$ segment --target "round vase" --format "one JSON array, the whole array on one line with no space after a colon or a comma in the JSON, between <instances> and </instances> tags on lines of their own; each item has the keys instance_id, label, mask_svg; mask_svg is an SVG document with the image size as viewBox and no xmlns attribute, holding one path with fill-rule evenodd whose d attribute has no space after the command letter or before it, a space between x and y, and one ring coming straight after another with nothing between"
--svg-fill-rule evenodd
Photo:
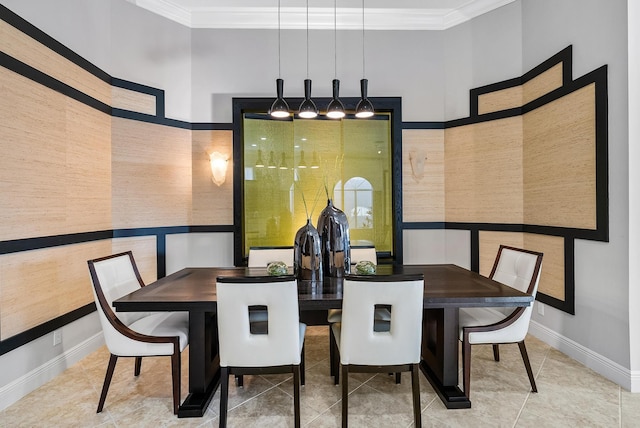
<instances>
[{"instance_id":1,"label":"round vase","mask_svg":"<svg viewBox=\"0 0 640 428\"><path fill-rule=\"evenodd\" d=\"M342 277L350 272L350 245L349 226L346 214L342 211L334 206L330 198L324 210L320 213L317 224L317 229L320 236L322 252L322 263L325 276L336 277Z\"/></svg>"},{"instance_id":2,"label":"round vase","mask_svg":"<svg viewBox=\"0 0 640 428\"><path fill-rule=\"evenodd\" d=\"M308 219L306 224L297 231L294 243L294 271L297 278L303 280L322 281L322 264L321 241L317 230Z\"/></svg>"}]
</instances>

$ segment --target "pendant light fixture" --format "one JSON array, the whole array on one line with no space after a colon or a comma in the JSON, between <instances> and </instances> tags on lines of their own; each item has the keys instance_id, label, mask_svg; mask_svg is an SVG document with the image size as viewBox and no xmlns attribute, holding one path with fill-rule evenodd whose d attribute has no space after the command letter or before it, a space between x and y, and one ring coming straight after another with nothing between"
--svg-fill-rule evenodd
<instances>
[{"instance_id":1,"label":"pendant light fixture","mask_svg":"<svg viewBox=\"0 0 640 428\"><path fill-rule=\"evenodd\" d=\"M360 82L361 90L361 98L356 107L355 117L360 118L366 118L370 117L374 115L374 108L371 102L367 97L367 93L368 81L365 77L365 30L364 11L365 9L364 0L362 0L362 49L363 71L363 77Z\"/></svg>"},{"instance_id":2,"label":"pendant light fixture","mask_svg":"<svg viewBox=\"0 0 640 428\"><path fill-rule=\"evenodd\" d=\"M337 78L337 0L334 0L334 78L332 82L333 92L333 97L328 106L327 107L327 117L334 119L339 119L345 117L345 109L343 104L339 98L339 86L340 82Z\"/></svg>"},{"instance_id":3,"label":"pendant light fixture","mask_svg":"<svg viewBox=\"0 0 640 428\"><path fill-rule=\"evenodd\" d=\"M278 77L276 80L277 98L272 104L269 112L272 117L279 118L288 117L290 114L289 107L283 96L283 90L284 82L281 76L281 31L280 0L278 0Z\"/></svg>"},{"instance_id":4,"label":"pendant light fixture","mask_svg":"<svg viewBox=\"0 0 640 428\"><path fill-rule=\"evenodd\" d=\"M306 5L306 45L306 58L307 62L306 67L307 73L307 77L304 81L304 85L305 97L299 108L299 116L303 118L315 118L318 114L318 108L311 98L311 86L312 82L309 78L309 0L307 0Z\"/></svg>"}]
</instances>

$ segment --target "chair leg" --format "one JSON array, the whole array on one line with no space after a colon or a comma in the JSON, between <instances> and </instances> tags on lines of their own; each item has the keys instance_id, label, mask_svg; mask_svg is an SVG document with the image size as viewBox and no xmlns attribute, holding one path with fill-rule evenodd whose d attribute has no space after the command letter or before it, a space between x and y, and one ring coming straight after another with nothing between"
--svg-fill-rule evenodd
<instances>
[{"instance_id":1,"label":"chair leg","mask_svg":"<svg viewBox=\"0 0 640 428\"><path fill-rule=\"evenodd\" d=\"M243 387L243 375L235 375L236 385L239 387Z\"/></svg>"},{"instance_id":2,"label":"chair leg","mask_svg":"<svg viewBox=\"0 0 640 428\"><path fill-rule=\"evenodd\" d=\"M329 326L329 344L330 360L329 358L330 366L330 374L331 376L335 376L334 358L335 348L334 349L335 343L335 338L333 332L332 326L330 324Z\"/></svg>"},{"instance_id":3,"label":"chair leg","mask_svg":"<svg viewBox=\"0 0 640 428\"><path fill-rule=\"evenodd\" d=\"M396 374L395 372L395 380L396 384L401 384L401 372L397 372Z\"/></svg>"},{"instance_id":4,"label":"chair leg","mask_svg":"<svg viewBox=\"0 0 640 428\"><path fill-rule=\"evenodd\" d=\"M342 383L342 428L348 428L348 365L342 365L342 378L343 376Z\"/></svg>"},{"instance_id":5,"label":"chair leg","mask_svg":"<svg viewBox=\"0 0 640 428\"><path fill-rule=\"evenodd\" d=\"M468 341L468 337L466 334L463 341L462 353L463 367L463 385L464 393L468 399L470 397L470 375L471 353L471 345Z\"/></svg>"},{"instance_id":6,"label":"chair leg","mask_svg":"<svg viewBox=\"0 0 640 428\"><path fill-rule=\"evenodd\" d=\"M331 371L334 378L334 385L338 385L340 380L340 361L339 351L337 345L336 339L332 331L331 344L332 356L330 356Z\"/></svg>"},{"instance_id":7,"label":"chair leg","mask_svg":"<svg viewBox=\"0 0 640 428\"><path fill-rule=\"evenodd\" d=\"M301 385L305 386L305 346L303 342L303 344L301 354L300 373L300 381Z\"/></svg>"},{"instance_id":8,"label":"chair leg","mask_svg":"<svg viewBox=\"0 0 640 428\"><path fill-rule=\"evenodd\" d=\"M496 362L500 361L499 350L499 344L493 344L493 351L494 359Z\"/></svg>"},{"instance_id":9,"label":"chair leg","mask_svg":"<svg viewBox=\"0 0 640 428\"><path fill-rule=\"evenodd\" d=\"M97 410L97 413L100 413L103 409L107 394L114 371L118 356L111 354L108 364L107 371L105 377L101 394Z\"/></svg>"},{"instance_id":10,"label":"chair leg","mask_svg":"<svg viewBox=\"0 0 640 428\"><path fill-rule=\"evenodd\" d=\"M174 414L178 413L180 402L181 376L181 355L179 351L171 355L172 371L172 377L173 399L173 404Z\"/></svg>"},{"instance_id":11,"label":"chair leg","mask_svg":"<svg viewBox=\"0 0 640 428\"><path fill-rule=\"evenodd\" d=\"M418 364L412 364L411 367L412 389L413 397L414 423L415 427L419 428L422 426L421 421L421 411L420 394L419 377L418 368Z\"/></svg>"},{"instance_id":12,"label":"chair leg","mask_svg":"<svg viewBox=\"0 0 640 428\"><path fill-rule=\"evenodd\" d=\"M301 424L300 409L300 392L301 372L301 368L298 364L293 367L294 382L293 380L294 386L294 422L295 428L300 428Z\"/></svg>"},{"instance_id":13,"label":"chair leg","mask_svg":"<svg viewBox=\"0 0 640 428\"><path fill-rule=\"evenodd\" d=\"M139 376L141 369L141 367L142 357L135 357L134 376Z\"/></svg>"},{"instance_id":14,"label":"chair leg","mask_svg":"<svg viewBox=\"0 0 640 428\"><path fill-rule=\"evenodd\" d=\"M220 401L219 424L219 428L225 428L227 423L227 415L228 397L229 375L229 367L221 367L221 373L220 396Z\"/></svg>"},{"instance_id":15,"label":"chair leg","mask_svg":"<svg viewBox=\"0 0 640 428\"><path fill-rule=\"evenodd\" d=\"M525 367L530 381L531 387L533 392L537 393L537 389L534 377L528 356L524 340L518 343L518 344Z\"/></svg>"}]
</instances>

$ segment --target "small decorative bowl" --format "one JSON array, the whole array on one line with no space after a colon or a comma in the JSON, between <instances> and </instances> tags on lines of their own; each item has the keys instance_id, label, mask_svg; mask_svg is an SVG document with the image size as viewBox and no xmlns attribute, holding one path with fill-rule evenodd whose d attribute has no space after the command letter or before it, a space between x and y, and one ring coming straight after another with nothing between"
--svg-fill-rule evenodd
<instances>
[{"instance_id":1,"label":"small decorative bowl","mask_svg":"<svg viewBox=\"0 0 640 428\"><path fill-rule=\"evenodd\" d=\"M355 273L359 275L372 275L376 273L376 266L373 262L364 260L363 260L356 263L355 268Z\"/></svg>"},{"instance_id":2,"label":"small decorative bowl","mask_svg":"<svg viewBox=\"0 0 640 428\"><path fill-rule=\"evenodd\" d=\"M283 262L281 261L277 261L275 262L270 262L267 266L267 271L270 276L280 276L287 275L288 271L287 265Z\"/></svg>"}]
</instances>

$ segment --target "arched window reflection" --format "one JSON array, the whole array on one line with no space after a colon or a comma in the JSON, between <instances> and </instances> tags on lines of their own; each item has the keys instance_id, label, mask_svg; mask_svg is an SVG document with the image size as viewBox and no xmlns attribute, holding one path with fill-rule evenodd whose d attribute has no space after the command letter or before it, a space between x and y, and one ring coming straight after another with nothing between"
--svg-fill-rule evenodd
<instances>
[{"instance_id":1,"label":"arched window reflection","mask_svg":"<svg viewBox=\"0 0 640 428\"><path fill-rule=\"evenodd\" d=\"M334 200L338 201L343 200L343 210L347 216L350 228L355 229L369 229L373 228L373 187L369 181L362 177L351 177L342 187L342 182L338 182L334 188Z\"/></svg>"}]
</instances>

